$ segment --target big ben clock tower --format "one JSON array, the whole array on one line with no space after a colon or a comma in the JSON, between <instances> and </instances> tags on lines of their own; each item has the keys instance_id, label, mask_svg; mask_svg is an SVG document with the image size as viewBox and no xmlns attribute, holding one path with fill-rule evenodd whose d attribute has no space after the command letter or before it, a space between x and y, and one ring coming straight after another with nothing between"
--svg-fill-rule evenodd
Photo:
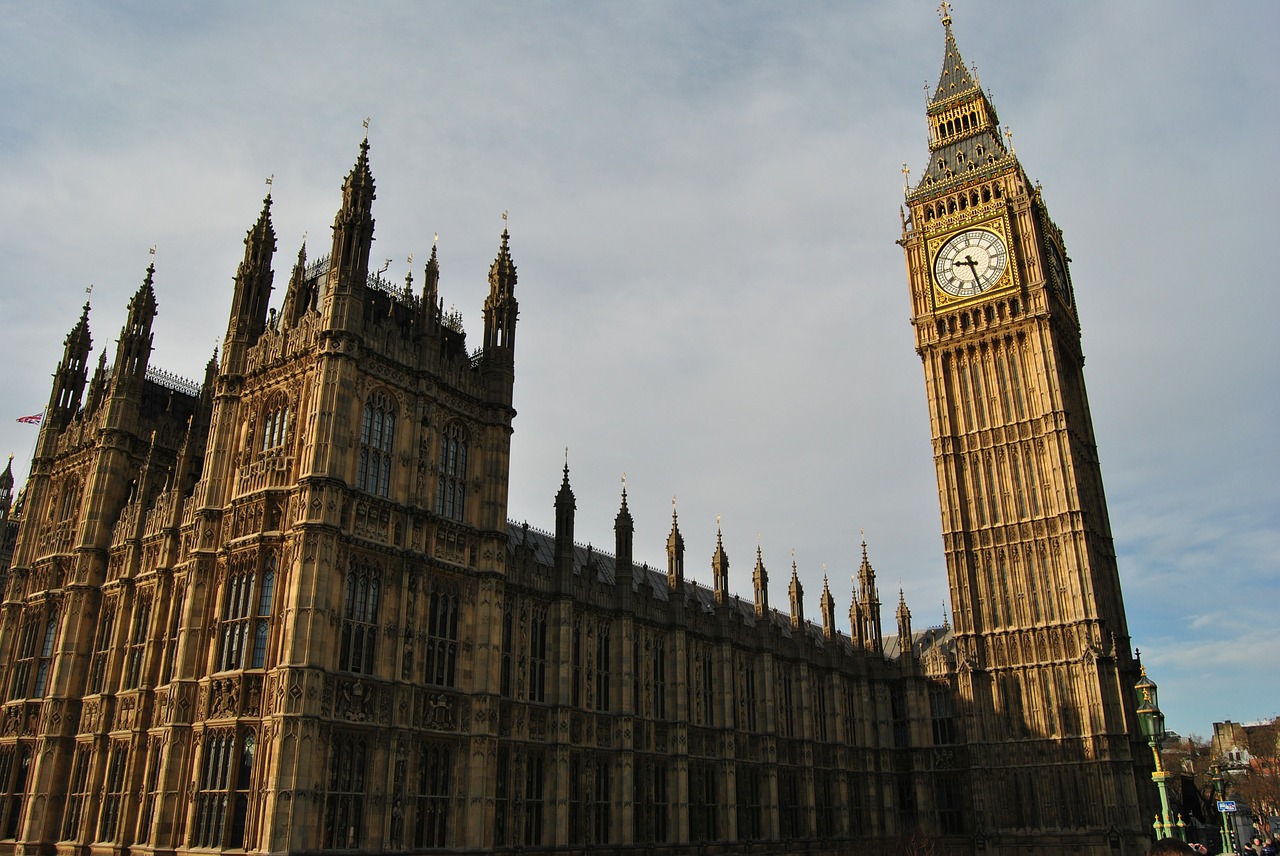
<instances>
[{"instance_id":1,"label":"big ben clock tower","mask_svg":"<svg viewBox=\"0 0 1280 856\"><path fill-rule=\"evenodd\" d=\"M963 718L971 780L973 835L988 852L1052 852L1135 853L1145 832L1134 763L1142 754L1132 692L1138 673L1131 649L1084 381L1080 329L1062 232L1051 219L1039 190L1001 136L996 110L961 60L944 2L945 53L939 83L928 105L929 165L907 194L903 233L916 341L925 376L957 647L956 695Z\"/></svg>"}]
</instances>

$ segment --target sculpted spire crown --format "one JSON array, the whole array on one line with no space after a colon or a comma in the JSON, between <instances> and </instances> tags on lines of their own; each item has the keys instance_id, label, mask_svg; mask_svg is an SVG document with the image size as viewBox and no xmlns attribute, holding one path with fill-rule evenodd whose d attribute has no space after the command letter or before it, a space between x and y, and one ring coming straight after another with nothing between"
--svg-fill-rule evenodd
<instances>
[{"instance_id":1,"label":"sculpted spire crown","mask_svg":"<svg viewBox=\"0 0 1280 856\"><path fill-rule=\"evenodd\" d=\"M63 341L67 355L74 354L80 355L80 359L86 359L92 343L88 322L90 304L87 300L83 307L81 316Z\"/></svg>"},{"instance_id":2,"label":"sculpted spire crown","mask_svg":"<svg viewBox=\"0 0 1280 856\"><path fill-rule=\"evenodd\" d=\"M372 202L375 197L375 187L368 160L369 144L367 136L361 142L359 155L355 164L345 180L343 187L344 200L343 207L345 211L358 211L367 212L371 211Z\"/></svg>"},{"instance_id":3,"label":"sculpted spire crown","mask_svg":"<svg viewBox=\"0 0 1280 856\"><path fill-rule=\"evenodd\" d=\"M242 267L242 272L247 268L269 269L272 256L276 248L276 238L270 214L272 198L269 192L264 200L263 207L258 219L248 232L245 239L246 251Z\"/></svg>"},{"instance_id":4,"label":"sculpted spire crown","mask_svg":"<svg viewBox=\"0 0 1280 856\"><path fill-rule=\"evenodd\" d=\"M939 10L945 31L945 46L941 72L938 84L931 102L938 102L979 88L970 73L961 56L951 28L950 4L944 2Z\"/></svg>"},{"instance_id":5,"label":"sculpted spire crown","mask_svg":"<svg viewBox=\"0 0 1280 856\"><path fill-rule=\"evenodd\" d=\"M500 251L491 266L489 276L489 280L491 288L491 297L513 297L517 278L516 267L513 263L509 247L509 232L505 227L501 236Z\"/></svg>"},{"instance_id":6,"label":"sculpted spire crown","mask_svg":"<svg viewBox=\"0 0 1280 856\"><path fill-rule=\"evenodd\" d=\"M141 332L145 329L149 329L151 322L157 314L157 304L153 284L155 269L154 262L151 262L146 271L144 281L130 301L125 332Z\"/></svg>"}]
</instances>

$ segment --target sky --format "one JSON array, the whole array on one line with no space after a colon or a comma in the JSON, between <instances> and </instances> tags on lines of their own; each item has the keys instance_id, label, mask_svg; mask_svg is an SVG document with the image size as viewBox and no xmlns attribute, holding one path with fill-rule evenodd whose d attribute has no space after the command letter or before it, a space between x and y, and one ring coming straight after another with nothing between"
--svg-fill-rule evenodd
<instances>
[{"instance_id":1,"label":"sky","mask_svg":"<svg viewBox=\"0 0 1280 856\"><path fill-rule=\"evenodd\" d=\"M674 497L686 546L686 575L707 584L719 524L735 591L748 596L757 545L770 572L772 602L784 604L793 556L813 618L826 573L844 626L862 538L878 577L887 628L901 587L918 628L941 623L949 609L922 370L914 346L900 237L904 163L916 177L928 160L925 100L941 69L944 33L932 0L805 3L0 2L0 446L23 481L38 430L14 421L45 406L63 342L91 288L93 352L114 342L155 246L158 312L151 365L196 380L223 335L241 243L272 180L277 308L299 245L320 257L365 127L377 189L373 265L402 280L411 254L417 283L437 232L442 294L478 344L487 274L508 212L520 307L509 517L548 530L566 453L577 502L576 537L609 552L624 472L639 561L663 566ZM1280 285L1276 271L1280 62L1273 48L1280 4L1260 2L1025 3L955 0L953 30L1066 239L1082 326L1086 377L1129 621L1172 731L1207 736L1215 720L1251 721L1280 714L1280 469L1277 452Z\"/></svg>"}]
</instances>

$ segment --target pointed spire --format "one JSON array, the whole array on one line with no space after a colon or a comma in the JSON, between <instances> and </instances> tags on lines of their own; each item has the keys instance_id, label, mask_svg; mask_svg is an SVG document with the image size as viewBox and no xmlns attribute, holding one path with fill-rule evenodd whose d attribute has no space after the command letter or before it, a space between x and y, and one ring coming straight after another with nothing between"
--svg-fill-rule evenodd
<instances>
[{"instance_id":1,"label":"pointed spire","mask_svg":"<svg viewBox=\"0 0 1280 856\"><path fill-rule=\"evenodd\" d=\"M306 242L304 238L297 255L286 290L286 294L281 313L283 324L287 327L295 326L312 306L314 302L314 290L307 287L305 275L307 263Z\"/></svg>"},{"instance_id":2,"label":"pointed spire","mask_svg":"<svg viewBox=\"0 0 1280 856\"><path fill-rule=\"evenodd\" d=\"M820 608L824 637L829 639L834 637L835 631L834 599L830 591L828 577L824 563L823 589L820 599Z\"/></svg>"},{"instance_id":3,"label":"pointed spire","mask_svg":"<svg viewBox=\"0 0 1280 856\"><path fill-rule=\"evenodd\" d=\"M555 559L557 575L563 585L567 585L573 575L574 531L574 523L576 507L576 500L569 482L568 451L566 447L562 484L555 500L556 518L555 545Z\"/></svg>"},{"instance_id":4,"label":"pointed spire","mask_svg":"<svg viewBox=\"0 0 1280 856\"><path fill-rule=\"evenodd\" d=\"M859 570L860 603L859 608L862 624L860 639L864 647L878 652L883 650L881 616L881 603L878 597L875 572L868 558L865 532L862 541L862 559Z\"/></svg>"},{"instance_id":5,"label":"pointed spire","mask_svg":"<svg viewBox=\"0 0 1280 856\"><path fill-rule=\"evenodd\" d=\"M248 230L244 240L245 252L235 275L231 313L228 330L228 341L235 339L241 344L250 345L256 341L265 328L273 282L272 260L276 247L276 238L270 215L272 199L268 192L256 223Z\"/></svg>"},{"instance_id":6,"label":"pointed spire","mask_svg":"<svg viewBox=\"0 0 1280 856\"><path fill-rule=\"evenodd\" d=\"M724 603L728 596L728 580L729 560L723 546L720 520L718 516L717 521L717 539L716 548L712 560L714 599L718 603Z\"/></svg>"},{"instance_id":7,"label":"pointed spire","mask_svg":"<svg viewBox=\"0 0 1280 856\"><path fill-rule=\"evenodd\" d=\"M674 591L683 588L684 575L683 566L684 542L678 527L678 520L675 497L673 496L672 528L667 542L668 576L669 588Z\"/></svg>"},{"instance_id":8,"label":"pointed spire","mask_svg":"<svg viewBox=\"0 0 1280 856\"><path fill-rule=\"evenodd\" d=\"M950 4L944 2L939 10L945 31L945 45L943 63L938 85L932 100L936 102L977 89L977 86L970 74L959 52L951 27Z\"/></svg>"},{"instance_id":9,"label":"pointed spire","mask_svg":"<svg viewBox=\"0 0 1280 856\"><path fill-rule=\"evenodd\" d=\"M3 504L3 508L7 511L12 495L12 491L14 484L14 478L12 470L12 463L14 455L10 452L6 467L0 475L0 500Z\"/></svg>"},{"instance_id":10,"label":"pointed spire","mask_svg":"<svg viewBox=\"0 0 1280 856\"><path fill-rule=\"evenodd\" d=\"M499 253L490 267L489 279L492 295L513 296L517 279L516 268L512 260L509 245L510 234L505 227L502 233Z\"/></svg>"},{"instance_id":11,"label":"pointed spire","mask_svg":"<svg viewBox=\"0 0 1280 856\"><path fill-rule=\"evenodd\" d=\"M490 291L484 305L484 348L487 352L496 349L513 349L516 323L518 316L518 303L514 294L517 278L515 266L510 255L508 231L504 228L498 255L491 266L489 274Z\"/></svg>"},{"instance_id":12,"label":"pointed spire","mask_svg":"<svg viewBox=\"0 0 1280 856\"><path fill-rule=\"evenodd\" d=\"M852 591L849 611L850 629L850 638L856 650L862 644L865 622L860 599L857 577L852 575Z\"/></svg>"},{"instance_id":13,"label":"pointed spire","mask_svg":"<svg viewBox=\"0 0 1280 856\"><path fill-rule=\"evenodd\" d=\"M369 163L369 144L367 133L361 142L357 161L343 183L344 209L354 211L359 210L370 211L375 194L375 186Z\"/></svg>"},{"instance_id":14,"label":"pointed spire","mask_svg":"<svg viewBox=\"0 0 1280 856\"><path fill-rule=\"evenodd\" d=\"M938 84L927 106L930 160L915 187L906 194L909 202L921 195L931 195L953 187L951 183L964 181L970 170L983 168L1011 158L999 133L999 120L994 107L966 66L961 56L952 30L948 4L944 3L940 10L945 32L944 56Z\"/></svg>"},{"instance_id":15,"label":"pointed spire","mask_svg":"<svg viewBox=\"0 0 1280 856\"><path fill-rule=\"evenodd\" d=\"M911 622L911 615L906 603L903 589L900 587L899 592L900 596L896 614L898 627L899 645L900 649L904 655L912 653L914 649Z\"/></svg>"},{"instance_id":16,"label":"pointed spire","mask_svg":"<svg viewBox=\"0 0 1280 856\"><path fill-rule=\"evenodd\" d=\"M622 487L620 508L615 518L615 584L622 587L625 583L626 590L629 594L632 580L634 523L627 504L626 475L622 475Z\"/></svg>"},{"instance_id":17,"label":"pointed spire","mask_svg":"<svg viewBox=\"0 0 1280 856\"><path fill-rule=\"evenodd\" d=\"M766 615L768 611L768 575L762 560L761 548L758 542L757 551L757 558L753 573L753 580L755 613L758 618Z\"/></svg>"},{"instance_id":18,"label":"pointed spire","mask_svg":"<svg viewBox=\"0 0 1280 856\"><path fill-rule=\"evenodd\" d=\"M105 348L100 352L98 363L89 386L88 396L85 403L85 414L93 414L99 405L106 390L108 381L108 375L106 362L107 354Z\"/></svg>"},{"instance_id":19,"label":"pointed spire","mask_svg":"<svg viewBox=\"0 0 1280 856\"><path fill-rule=\"evenodd\" d=\"M430 257L424 268L424 277L422 297L422 305L429 312L434 312L439 296L439 284L440 270L437 252L438 240L438 234L431 248Z\"/></svg>"},{"instance_id":20,"label":"pointed spire","mask_svg":"<svg viewBox=\"0 0 1280 856\"><path fill-rule=\"evenodd\" d=\"M114 379L128 379L141 380L145 374L152 346L153 336L150 328L157 313L157 306L153 284L155 269L153 261L147 269L144 281L129 303L128 316L117 343L117 351L113 374Z\"/></svg>"},{"instance_id":21,"label":"pointed spire","mask_svg":"<svg viewBox=\"0 0 1280 856\"><path fill-rule=\"evenodd\" d=\"M88 321L90 305L86 300L79 319L64 340L64 355L55 373L55 380L48 407L48 414L51 419L64 421L70 418L79 408L88 374L87 361L92 345Z\"/></svg>"},{"instance_id":22,"label":"pointed spire","mask_svg":"<svg viewBox=\"0 0 1280 856\"><path fill-rule=\"evenodd\" d=\"M369 144L366 137L362 142L356 163L343 182L343 204L335 216L329 275L329 286L326 290L326 323L341 326L349 326L356 322L357 313L343 301L341 306L330 309L330 299L342 295L362 295L369 277L369 256L373 239L374 221L372 214L372 204L376 194L368 157Z\"/></svg>"},{"instance_id":23,"label":"pointed spire","mask_svg":"<svg viewBox=\"0 0 1280 856\"><path fill-rule=\"evenodd\" d=\"M792 556L792 573L789 587L790 605L790 615L792 627L797 628L801 627L804 621L803 608L803 588L798 577L798 572L793 549Z\"/></svg>"}]
</instances>

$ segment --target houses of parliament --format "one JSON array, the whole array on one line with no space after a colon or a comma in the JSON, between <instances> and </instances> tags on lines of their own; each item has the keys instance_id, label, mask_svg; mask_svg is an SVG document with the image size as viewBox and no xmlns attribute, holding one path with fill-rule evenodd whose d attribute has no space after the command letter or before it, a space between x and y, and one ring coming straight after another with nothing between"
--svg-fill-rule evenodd
<instances>
[{"instance_id":1,"label":"houses of parliament","mask_svg":"<svg viewBox=\"0 0 1280 856\"><path fill-rule=\"evenodd\" d=\"M674 511L662 569L634 562L635 527L621 491L612 554L574 541L575 499L566 465L550 532L509 522L508 487L518 329L517 264L505 229L489 272L481 342L469 347L458 315L444 311L435 249L417 281L391 285L369 270L375 191L367 138L344 184L328 253L294 260L277 309L271 196L245 238L222 349L196 384L152 365L152 333L164 276L149 266L110 357L101 349L94 366L88 304L66 337L26 485L14 502L11 471L0 480L7 555L0 633L0 855L383 852L868 854L921 835L958 854L1142 854L1150 796L1132 689L1136 678L1082 371L1081 335L1063 235L1000 132L994 106L963 64L944 5L945 52L939 83L928 104L929 165L907 194L901 232L915 339L928 398L953 625L916 631L904 600L884 604L864 542L845 633L825 585L811 619L794 566L771 579L757 549L750 597L728 591L728 557L719 537L713 555L688 558ZM685 560L711 563L710 589L686 579Z\"/></svg>"}]
</instances>

